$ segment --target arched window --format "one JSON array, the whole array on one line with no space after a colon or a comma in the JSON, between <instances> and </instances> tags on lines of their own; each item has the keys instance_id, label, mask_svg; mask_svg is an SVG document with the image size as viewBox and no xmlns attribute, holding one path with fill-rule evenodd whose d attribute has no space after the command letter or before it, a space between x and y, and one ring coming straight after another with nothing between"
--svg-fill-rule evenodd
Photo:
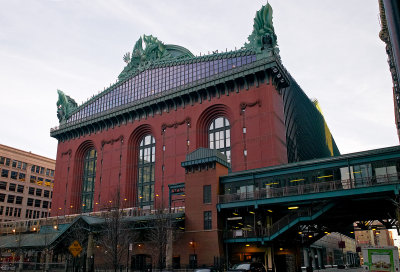
<instances>
[{"instance_id":1,"label":"arched window","mask_svg":"<svg viewBox=\"0 0 400 272\"><path fill-rule=\"evenodd\" d=\"M154 201L154 194L155 172L155 141L154 137L150 135L147 135L142 138L139 145L138 166L137 198L138 202L138 206L141 207L153 205Z\"/></svg>"},{"instance_id":2,"label":"arched window","mask_svg":"<svg viewBox=\"0 0 400 272\"><path fill-rule=\"evenodd\" d=\"M86 152L84 159L83 168L83 174L82 191L81 198L82 208L82 212L89 212L93 211L94 190L95 184L96 170L97 154L96 150L93 148Z\"/></svg>"},{"instance_id":3,"label":"arched window","mask_svg":"<svg viewBox=\"0 0 400 272\"><path fill-rule=\"evenodd\" d=\"M223 117L219 117L215 119L214 119L210 125L208 132L209 146L210 149L216 149L227 156L227 159L230 164L231 160L231 156L230 133L230 125L228 119L227 119Z\"/></svg>"}]
</instances>

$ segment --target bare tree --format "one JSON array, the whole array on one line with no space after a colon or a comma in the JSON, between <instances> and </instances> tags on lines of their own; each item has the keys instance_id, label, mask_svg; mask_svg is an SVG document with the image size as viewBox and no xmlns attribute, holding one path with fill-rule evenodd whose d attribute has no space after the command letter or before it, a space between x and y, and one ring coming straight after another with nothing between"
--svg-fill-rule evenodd
<instances>
[{"instance_id":1,"label":"bare tree","mask_svg":"<svg viewBox=\"0 0 400 272\"><path fill-rule=\"evenodd\" d=\"M175 229L173 225L171 214L165 214L160 211L156 212L154 220L152 220L151 228L147 233L146 237L152 247L153 257L154 260L157 260L157 266L160 270L166 267L167 251L173 249L169 247L168 243L172 243L174 239L175 234Z\"/></svg>"},{"instance_id":2,"label":"bare tree","mask_svg":"<svg viewBox=\"0 0 400 272\"><path fill-rule=\"evenodd\" d=\"M130 228L128 220L124 219L123 209L120 208L119 201L119 194L117 194L115 206L106 208L108 209L103 213L104 223L100 228L100 230L98 233L97 242L104 250L104 258L107 263L111 264L111 268L115 271L123 264L124 258L126 258L129 248L129 244L135 240L136 234L134 229Z\"/></svg>"}]
</instances>

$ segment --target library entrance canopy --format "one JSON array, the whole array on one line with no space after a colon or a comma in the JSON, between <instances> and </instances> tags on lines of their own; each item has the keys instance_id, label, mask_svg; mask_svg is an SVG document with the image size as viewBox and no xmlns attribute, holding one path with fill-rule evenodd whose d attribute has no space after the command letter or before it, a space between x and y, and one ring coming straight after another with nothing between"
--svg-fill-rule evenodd
<instances>
[{"instance_id":1,"label":"library entrance canopy","mask_svg":"<svg viewBox=\"0 0 400 272\"><path fill-rule=\"evenodd\" d=\"M272 23L272 8L268 3L258 11L254 20L253 30L244 46L238 50L223 52L215 51L208 55L195 56L187 49L181 46L165 44L152 35L145 35L137 40L132 51L122 56L127 65L120 74L116 83L79 106L72 98L60 91L57 106L57 113L60 123L59 127L51 129L51 136L63 141L100 130L136 120L188 105L217 96L225 95L243 88L248 88L248 84L272 79L278 90L287 86L289 81L285 70L281 64L277 44L277 40Z\"/></svg>"}]
</instances>

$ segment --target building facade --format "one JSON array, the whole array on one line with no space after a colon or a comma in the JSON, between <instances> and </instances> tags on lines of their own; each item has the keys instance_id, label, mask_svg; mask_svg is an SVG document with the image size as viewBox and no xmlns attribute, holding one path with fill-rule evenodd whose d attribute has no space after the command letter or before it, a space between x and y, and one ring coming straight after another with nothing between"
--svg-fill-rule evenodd
<instances>
[{"instance_id":1,"label":"building facade","mask_svg":"<svg viewBox=\"0 0 400 272\"><path fill-rule=\"evenodd\" d=\"M54 183L55 170L55 160L0 144L0 170L1 174L0 179L0 221L2 222L26 219L32 219L45 218L51 215L51 211L52 195Z\"/></svg>"},{"instance_id":2,"label":"building facade","mask_svg":"<svg viewBox=\"0 0 400 272\"><path fill-rule=\"evenodd\" d=\"M229 163L229 173L308 159L338 155L338 150L321 113L282 65L272 23L272 8L268 4L260 10L248 43L242 49L197 57L181 46L165 44L152 36L141 37L136 43L132 53L125 55L126 67L120 74L118 82L80 106L71 98L59 90L58 115L61 125L51 130L51 136L58 140L58 146L56 170L58 182L54 193L59 196L54 201L55 215L63 215L99 211L119 195L125 207L137 207L143 209L167 208L169 196L168 186L185 181L185 169L180 166L188 154L202 147L216 149L226 155Z\"/></svg>"},{"instance_id":3,"label":"building facade","mask_svg":"<svg viewBox=\"0 0 400 272\"><path fill-rule=\"evenodd\" d=\"M388 56L388 60L389 68L391 73L393 84L394 112L397 131L400 140L400 85L399 87L400 72L400 5L398 1L394 0L379 0L380 16L381 30L379 34L380 39L386 44L386 52Z\"/></svg>"},{"instance_id":4,"label":"building facade","mask_svg":"<svg viewBox=\"0 0 400 272\"><path fill-rule=\"evenodd\" d=\"M72 98L58 90L57 114L60 126L51 129L50 135L58 140L56 164L56 179L52 215L63 218L69 215L96 215L114 205L122 209L128 209L135 214L149 213L153 215L157 211L184 211L184 226L178 226L184 233L175 240L171 238L166 247L166 264L174 266L191 266L251 260L263 261L269 269L273 267L274 246L270 244L264 246L243 243L230 245L233 240L224 244L223 231L230 233L238 227L244 234L255 230L226 223L228 213L217 209L223 194L229 195L221 177L258 169L319 158L324 158L339 155L338 149L316 101L311 101L282 64L272 21L272 7L267 3L256 15L252 32L243 48L228 52L217 52L203 56L195 56L188 50L180 46L163 43L153 36L143 36L136 43L132 52L125 55L124 59L127 64L116 83L79 106ZM290 185L273 182L259 188L252 185L236 186L234 194L245 195L255 195L266 188ZM148 242L136 250L134 264L154 252ZM266 222L278 219L261 213L263 230ZM304 179L297 178L297 184L306 183ZM297 255L295 261L299 264L300 260Z\"/></svg>"}]
</instances>

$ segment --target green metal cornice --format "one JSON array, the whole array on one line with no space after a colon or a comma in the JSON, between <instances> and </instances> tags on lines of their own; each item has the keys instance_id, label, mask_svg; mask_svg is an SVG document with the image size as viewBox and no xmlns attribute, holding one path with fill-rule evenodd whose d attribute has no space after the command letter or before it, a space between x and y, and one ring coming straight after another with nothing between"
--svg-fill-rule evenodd
<instances>
[{"instance_id":1,"label":"green metal cornice","mask_svg":"<svg viewBox=\"0 0 400 272\"><path fill-rule=\"evenodd\" d=\"M90 133L92 133L137 120L144 119L157 113L161 114L164 111L168 112L172 107L175 111L179 107L184 107L187 105L193 105L196 101L199 103L206 99L211 100L230 93L235 81L239 79L244 80L252 79L255 83L257 77L264 77L268 83L270 75L278 91L288 86L289 82L288 76L284 70L279 60L273 55L267 57L263 57L250 64L220 73L162 93L154 96L148 97L138 101L108 110L92 116L82 121L60 125L58 128L51 129L50 135L58 140L63 141L83 136L88 134L88 127L91 127ZM237 85L237 93L239 88Z\"/></svg>"},{"instance_id":2,"label":"green metal cornice","mask_svg":"<svg viewBox=\"0 0 400 272\"><path fill-rule=\"evenodd\" d=\"M393 193L393 196L399 193L400 187L400 183L395 183L391 184L386 184L373 186L369 187L365 187L349 189L344 189L336 191L332 191L298 195L270 198L250 200L241 201L226 203L221 203L217 204L217 208L219 211L223 209L245 207L253 206L256 207L263 205L275 205L291 203L291 205L299 205L312 202L326 200L333 200L344 199L348 198L351 199L357 196L370 197L373 195L389 193Z\"/></svg>"},{"instance_id":3,"label":"green metal cornice","mask_svg":"<svg viewBox=\"0 0 400 272\"><path fill-rule=\"evenodd\" d=\"M226 167L229 168L230 166L225 155L219 151L214 149L205 148L201 147L190 153L190 154L186 155L186 160L181 163L181 166L185 168L185 169L189 169L195 166L207 164L215 162L217 162Z\"/></svg>"},{"instance_id":4,"label":"green metal cornice","mask_svg":"<svg viewBox=\"0 0 400 272\"><path fill-rule=\"evenodd\" d=\"M383 160L400 158L400 146L389 147L353 153L329 157L310 160L287 164L249 170L232 173L221 178L221 183L227 183L263 178L280 175L289 174L312 170L318 170L322 168L344 167L350 164L358 164Z\"/></svg>"}]
</instances>

